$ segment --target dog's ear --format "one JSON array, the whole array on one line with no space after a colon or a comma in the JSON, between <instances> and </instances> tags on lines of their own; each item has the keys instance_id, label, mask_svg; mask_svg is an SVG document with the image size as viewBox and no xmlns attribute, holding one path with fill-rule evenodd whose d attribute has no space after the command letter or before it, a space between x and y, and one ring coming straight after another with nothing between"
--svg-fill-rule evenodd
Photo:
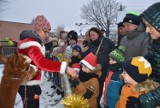
<instances>
[{"instance_id":1,"label":"dog's ear","mask_svg":"<svg viewBox=\"0 0 160 108\"><path fill-rule=\"evenodd\" d=\"M4 63L3 64L7 63L7 59L8 61L7 57L6 57L2 55L0 55L0 63Z\"/></svg>"}]
</instances>

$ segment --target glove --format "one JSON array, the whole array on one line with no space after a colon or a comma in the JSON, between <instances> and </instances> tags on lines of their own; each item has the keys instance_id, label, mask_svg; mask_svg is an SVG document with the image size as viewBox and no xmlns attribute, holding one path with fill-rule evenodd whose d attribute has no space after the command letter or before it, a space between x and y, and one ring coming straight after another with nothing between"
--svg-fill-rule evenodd
<instances>
[{"instance_id":1,"label":"glove","mask_svg":"<svg viewBox=\"0 0 160 108\"><path fill-rule=\"evenodd\" d=\"M80 81L78 79L74 79L74 80L69 79L70 84L71 82L71 87L75 87L76 89L76 86L80 84Z\"/></svg>"},{"instance_id":2,"label":"glove","mask_svg":"<svg viewBox=\"0 0 160 108\"><path fill-rule=\"evenodd\" d=\"M63 98L64 96L64 91L62 90L57 89L56 92L57 94L62 96Z\"/></svg>"},{"instance_id":3,"label":"glove","mask_svg":"<svg viewBox=\"0 0 160 108\"><path fill-rule=\"evenodd\" d=\"M128 97L128 100L126 104L126 108L142 108L141 105L141 104L138 98L134 97Z\"/></svg>"}]
</instances>

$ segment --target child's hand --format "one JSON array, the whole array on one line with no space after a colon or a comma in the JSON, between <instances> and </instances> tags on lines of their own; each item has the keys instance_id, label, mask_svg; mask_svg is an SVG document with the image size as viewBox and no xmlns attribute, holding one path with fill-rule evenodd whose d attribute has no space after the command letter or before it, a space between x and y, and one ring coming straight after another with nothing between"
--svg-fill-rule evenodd
<instances>
[{"instance_id":1,"label":"child's hand","mask_svg":"<svg viewBox=\"0 0 160 108\"><path fill-rule=\"evenodd\" d=\"M67 72L70 76L71 74L72 80L76 78L77 76L77 75L76 71L72 68L68 67L67 70Z\"/></svg>"}]
</instances>

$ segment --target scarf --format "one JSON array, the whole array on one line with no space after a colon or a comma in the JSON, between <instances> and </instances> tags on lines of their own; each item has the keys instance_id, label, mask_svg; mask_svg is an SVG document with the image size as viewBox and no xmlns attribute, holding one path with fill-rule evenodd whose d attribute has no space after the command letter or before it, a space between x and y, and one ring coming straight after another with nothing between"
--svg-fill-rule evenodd
<instances>
[{"instance_id":1,"label":"scarf","mask_svg":"<svg viewBox=\"0 0 160 108\"><path fill-rule=\"evenodd\" d=\"M79 75L79 79L81 82L85 82L91 79L92 78L98 78L98 75L94 73L88 73L84 72L81 70L80 69Z\"/></svg>"}]
</instances>

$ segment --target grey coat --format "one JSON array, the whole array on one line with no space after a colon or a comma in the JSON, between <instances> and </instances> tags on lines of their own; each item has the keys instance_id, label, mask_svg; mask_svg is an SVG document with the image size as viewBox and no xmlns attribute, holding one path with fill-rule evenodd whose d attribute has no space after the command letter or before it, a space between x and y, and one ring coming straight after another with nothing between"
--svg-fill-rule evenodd
<instances>
[{"instance_id":1,"label":"grey coat","mask_svg":"<svg viewBox=\"0 0 160 108\"><path fill-rule=\"evenodd\" d=\"M131 31L126 34L127 35L123 37L120 43L120 45L124 46L126 48L125 57L126 59L130 57L141 56L143 56L148 53L148 41L149 37L147 33L145 32L143 28L139 26L136 30Z\"/></svg>"}]
</instances>

